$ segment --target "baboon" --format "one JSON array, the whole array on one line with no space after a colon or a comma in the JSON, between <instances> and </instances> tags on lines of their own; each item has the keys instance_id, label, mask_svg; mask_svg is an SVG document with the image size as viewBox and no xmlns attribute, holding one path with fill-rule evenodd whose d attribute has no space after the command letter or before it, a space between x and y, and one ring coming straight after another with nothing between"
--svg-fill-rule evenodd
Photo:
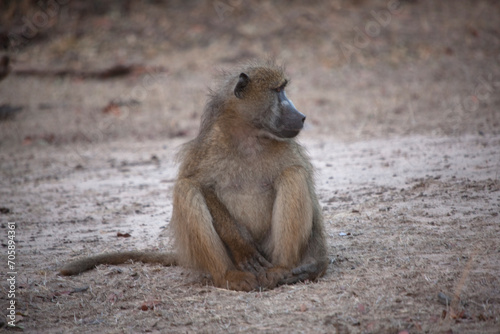
<instances>
[{"instance_id":1,"label":"baboon","mask_svg":"<svg viewBox=\"0 0 500 334\"><path fill-rule=\"evenodd\" d=\"M99 264L118 264L130 260L169 265L181 264L209 273L215 286L241 291L249 291L261 288L273 288L281 284L290 284L306 280L314 280L324 274L328 265L321 210L315 192L312 166L303 148L294 140L302 129L306 117L296 109L285 93L287 82L283 68L270 62L262 64L253 63L245 66L235 74L226 73L219 89L212 91L204 111L198 136L183 146L179 155L181 162L173 193L173 210L171 223L176 249L175 254L136 252L102 254L68 264L61 270L61 274L72 275L92 268Z\"/></svg>"}]
</instances>

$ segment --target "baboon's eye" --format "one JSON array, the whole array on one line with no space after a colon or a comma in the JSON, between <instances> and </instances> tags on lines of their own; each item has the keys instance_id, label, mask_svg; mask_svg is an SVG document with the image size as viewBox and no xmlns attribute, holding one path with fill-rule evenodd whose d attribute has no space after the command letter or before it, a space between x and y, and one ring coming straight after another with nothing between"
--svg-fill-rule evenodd
<instances>
[{"instance_id":1,"label":"baboon's eye","mask_svg":"<svg viewBox=\"0 0 500 334\"><path fill-rule=\"evenodd\" d=\"M274 91L278 92L278 93L284 90L288 82L289 81L285 81L282 85L277 88L274 89Z\"/></svg>"}]
</instances>

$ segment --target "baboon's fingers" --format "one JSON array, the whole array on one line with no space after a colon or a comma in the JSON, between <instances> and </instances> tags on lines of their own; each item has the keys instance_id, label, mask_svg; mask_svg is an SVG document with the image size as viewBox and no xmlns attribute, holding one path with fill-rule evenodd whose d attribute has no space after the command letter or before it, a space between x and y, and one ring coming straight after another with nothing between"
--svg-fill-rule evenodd
<instances>
[{"instance_id":1,"label":"baboon's fingers","mask_svg":"<svg viewBox=\"0 0 500 334\"><path fill-rule=\"evenodd\" d=\"M240 262L237 267L242 271L247 272L249 272L255 275L259 272L258 271L255 267L255 266L250 263L249 261L244 261L246 262Z\"/></svg>"},{"instance_id":2,"label":"baboon's fingers","mask_svg":"<svg viewBox=\"0 0 500 334\"><path fill-rule=\"evenodd\" d=\"M238 267L243 271L251 272L252 274L257 275L263 272L264 272L264 268L256 261L253 260L255 259L251 259L251 260L240 263Z\"/></svg>"},{"instance_id":3,"label":"baboon's fingers","mask_svg":"<svg viewBox=\"0 0 500 334\"><path fill-rule=\"evenodd\" d=\"M258 254L256 254L256 256L252 259L251 259L250 263L253 268L257 273L261 273L268 269L272 267L272 264L267 261L262 255Z\"/></svg>"},{"instance_id":4,"label":"baboon's fingers","mask_svg":"<svg viewBox=\"0 0 500 334\"><path fill-rule=\"evenodd\" d=\"M287 275L280 280L278 282L276 285L288 285L297 283L303 281L307 280L309 277L309 273L303 273L296 275L290 274L292 275Z\"/></svg>"},{"instance_id":5,"label":"baboon's fingers","mask_svg":"<svg viewBox=\"0 0 500 334\"><path fill-rule=\"evenodd\" d=\"M291 272L294 276L298 276L304 274L309 274L318 273L319 269L318 263L316 262L312 262L314 263L310 263L302 265L293 269L292 270Z\"/></svg>"},{"instance_id":6,"label":"baboon's fingers","mask_svg":"<svg viewBox=\"0 0 500 334\"><path fill-rule=\"evenodd\" d=\"M272 268L272 264L265 259L258 251L256 251L253 257L239 262L237 265L238 268L243 271L247 271L251 272L256 275L263 273L266 269Z\"/></svg>"},{"instance_id":7,"label":"baboon's fingers","mask_svg":"<svg viewBox=\"0 0 500 334\"><path fill-rule=\"evenodd\" d=\"M219 287L226 288L231 290L240 291L244 291L248 292L257 289L259 285L256 276L248 272L232 270L227 272L222 282L218 284L216 283Z\"/></svg>"},{"instance_id":8,"label":"baboon's fingers","mask_svg":"<svg viewBox=\"0 0 500 334\"><path fill-rule=\"evenodd\" d=\"M323 273L325 269L324 266L317 262L313 262L311 263L307 263L295 268L290 271L289 275L285 275L279 282L278 285L287 284L295 284L295 283L307 280L314 280Z\"/></svg>"},{"instance_id":9,"label":"baboon's fingers","mask_svg":"<svg viewBox=\"0 0 500 334\"><path fill-rule=\"evenodd\" d=\"M317 278L324 270L321 265L317 262L311 262L313 263L308 263L300 266L293 269L282 277L276 285L293 284L307 280L313 280Z\"/></svg>"},{"instance_id":10,"label":"baboon's fingers","mask_svg":"<svg viewBox=\"0 0 500 334\"><path fill-rule=\"evenodd\" d=\"M272 266L272 264L260 254L258 254L257 257L257 259L260 265L264 268L271 268Z\"/></svg>"},{"instance_id":11,"label":"baboon's fingers","mask_svg":"<svg viewBox=\"0 0 500 334\"><path fill-rule=\"evenodd\" d=\"M284 279L288 277L292 276L290 271L284 268L278 267L274 267L265 270L264 272L260 273L258 277L261 287L268 289L271 289L281 284L287 284L285 283L279 283Z\"/></svg>"}]
</instances>

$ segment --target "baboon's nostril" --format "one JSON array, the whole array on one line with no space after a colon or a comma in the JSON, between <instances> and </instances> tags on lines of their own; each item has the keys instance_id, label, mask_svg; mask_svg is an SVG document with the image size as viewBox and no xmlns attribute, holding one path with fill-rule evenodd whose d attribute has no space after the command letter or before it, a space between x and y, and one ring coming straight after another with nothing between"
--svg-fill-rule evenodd
<instances>
[{"instance_id":1,"label":"baboon's nostril","mask_svg":"<svg viewBox=\"0 0 500 334\"><path fill-rule=\"evenodd\" d=\"M306 118L305 115L302 119L302 123L304 123Z\"/></svg>"}]
</instances>

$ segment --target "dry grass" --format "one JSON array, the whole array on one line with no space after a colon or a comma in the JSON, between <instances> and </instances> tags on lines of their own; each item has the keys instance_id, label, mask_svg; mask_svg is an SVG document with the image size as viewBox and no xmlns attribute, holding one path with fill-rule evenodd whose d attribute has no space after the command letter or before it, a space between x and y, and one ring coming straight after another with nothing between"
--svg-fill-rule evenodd
<instances>
[{"instance_id":1,"label":"dry grass","mask_svg":"<svg viewBox=\"0 0 500 334\"><path fill-rule=\"evenodd\" d=\"M82 161L62 159L67 153L49 150L39 153L31 147L17 162L27 167L32 178L20 181L5 204L14 212L1 218L18 222L21 272L19 276L19 304L23 314L20 323L27 331L62 332L69 328L74 332L102 331L107 332L216 332L226 330L230 332L395 332L406 329L416 332L448 330L471 332L496 332L500 311L498 241L494 236L500 232L498 220L500 182L494 178L499 161L493 166L491 159L500 143L500 138L433 139L410 137L391 142L386 140L345 144L336 141L325 143L323 137L310 138L305 140L319 173L318 190L324 209L331 264L325 277L318 282L286 286L270 291L239 293L213 287L205 276L178 267L170 268L140 264L105 266L76 277L58 277L54 272L71 257L121 249L169 247L171 240L160 238L170 216L170 189L175 167L171 161L175 145L162 149L163 142L144 142L137 144L118 142L96 146L80 168L71 168ZM454 169L443 167L440 152L445 149ZM480 144L484 149L464 162L464 152L472 152ZM443 305L438 297L440 291L453 299L450 305ZM147 164L145 157L156 155L162 165ZM131 238L118 238L116 232L131 233ZM44 165L44 157L50 157L54 163ZM401 165L407 169L395 175ZM112 165L113 160L127 163ZM481 166L481 175L475 172Z\"/></svg>"}]
</instances>

